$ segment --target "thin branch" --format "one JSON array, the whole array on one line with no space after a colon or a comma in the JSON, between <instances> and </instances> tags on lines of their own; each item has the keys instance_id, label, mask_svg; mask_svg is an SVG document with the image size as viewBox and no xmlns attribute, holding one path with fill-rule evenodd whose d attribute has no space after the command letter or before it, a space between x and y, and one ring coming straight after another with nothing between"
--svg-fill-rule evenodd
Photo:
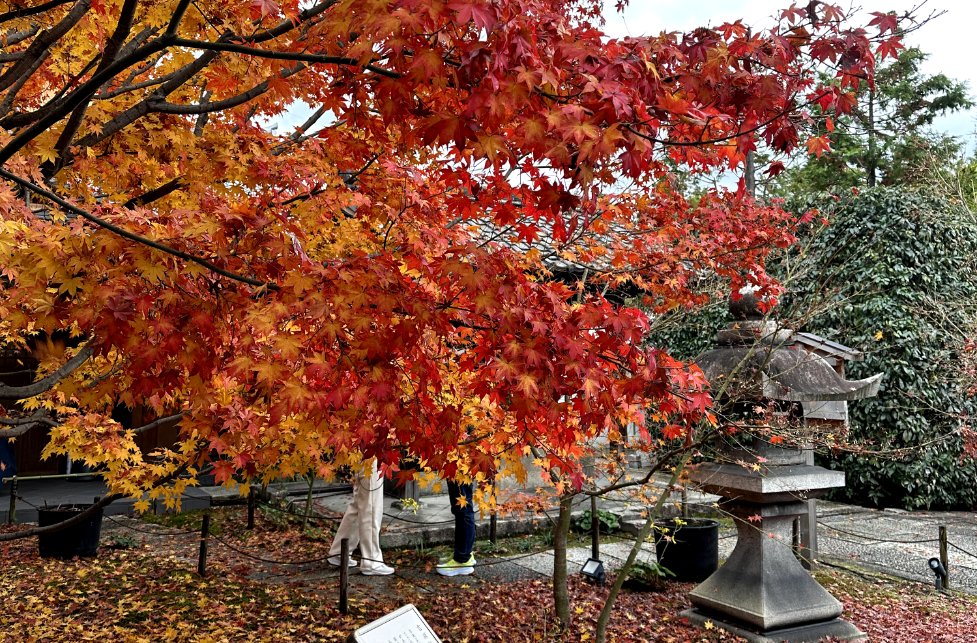
<instances>
[{"instance_id":1,"label":"thin branch","mask_svg":"<svg viewBox=\"0 0 977 643\"><path fill-rule=\"evenodd\" d=\"M196 105L176 104L163 101L151 101L149 106L151 111L173 114L194 115L201 115L229 109L246 103L267 92L270 86L268 81L264 81L248 90L237 95L218 101L211 102L203 101ZM300 63L294 67L280 72L280 78L285 79L305 69L306 65Z\"/></svg>"},{"instance_id":2,"label":"thin branch","mask_svg":"<svg viewBox=\"0 0 977 643\"><path fill-rule=\"evenodd\" d=\"M75 0L51 0L51 1L32 7L27 7L9 11L0 15L0 23L42 13L58 6L69 3Z\"/></svg>"},{"instance_id":3,"label":"thin branch","mask_svg":"<svg viewBox=\"0 0 977 643\"><path fill-rule=\"evenodd\" d=\"M78 23L90 7L90 0L80 0L62 20L55 26L39 35L31 44L26 51L26 55L24 59L15 64L0 77L0 91L4 90L12 85L34 65L35 61L59 39Z\"/></svg>"},{"instance_id":4,"label":"thin branch","mask_svg":"<svg viewBox=\"0 0 977 643\"><path fill-rule=\"evenodd\" d=\"M0 168L0 176L5 178L28 190L53 202L63 209L87 220L126 239L148 246L170 255L201 265L209 270L232 280L249 285L270 290L278 290L279 285L240 275L222 268L203 258L184 252L121 228L74 205L50 191L43 188L4 169Z\"/></svg>"},{"instance_id":5,"label":"thin branch","mask_svg":"<svg viewBox=\"0 0 977 643\"><path fill-rule=\"evenodd\" d=\"M0 429L0 438L13 438L20 437L36 427L43 426L53 427L57 425L57 422L47 416L44 409L40 409L28 417L11 419L0 417L0 425L11 427L6 429Z\"/></svg>"},{"instance_id":6,"label":"thin branch","mask_svg":"<svg viewBox=\"0 0 977 643\"><path fill-rule=\"evenodd\" d=\"M177 38L172 42L176 46L212 51L238 53L262 58L300 62L360 67L364 69L389 78L398 79L402 77L400 73L380 67L371 63L363 64L358 60L350 57L294 52L287 52L257 48L242 44L231 42L216 42Z\"/></svg>"},{"instance_id":7,"label":"thin branch","mask_svg":"<svg viewBox=\"0 0 977 643\"><path fill-rule=\"evenodd\" d=\"M0 400L23 400L47 392L66 376L74 371L90 358L95 349L89 343L73 357L60 367L49 375L29 385L21 386L10 386L0 383Z\"/></svg>"},{"instance_id":8,"label":"thin branch","mask_svg":"<svg viewBox=\"0 0 977 643\"><path fill-rule=\"evenodd\" d=\"M176 70L157 78L152 78L136 83L126 82L116 88L97 93L93 97L94 100L106 100L137 90L164 84L177 75L182 70ZM136 69L129 78L134 78L147 69ZM146 67L150 68L154 65L147 65Z\"/></svg>"},{"instance_id":9,"label":"thin branch","mask_svg":"<svg viewBox=\"0 0 977 643\"><path fill-rule=\"evenodd\" d=\"M102 86L121 71L167 48L167 41L164 37L133 51L129 54L121 57L114 63L101 72L94 75L60 102L45 108L49 110L38 119L36 113L31 117L38 120L20 132L0 150L0 165L4 164L25 146L72 111L78 105L87 100Z\"/></svg>"},{"instance_id":10,"label":"thin branch","mask_svg":"<svg viewBox=\"0 0 977 643\"><path fill-rule=\"evenodd\" d=\"M326 0L299 13L297 20L288 19L284 20L277 25L264 31L256 33L246 39L247 42L255 43L264 42L271 40L287 33L298 26L306 23L312 18L324 12L336 4L339 0Z\"/></svg>"},{"instance_id":11,"label":"thin branch","mask_svg":"<svg viewBox=\"0 0 977 643\"><path fill-rule=\"evenodd\" d=\"M190 0L180 0L172 15L165 34L169 36L175 35L186 12L190 5Z\"/></svg>"},{"instance_id":12,"label":"thin branch","mask_svg":"<svg viewBox=\"0 0 977 643\"><path fill-rule=\"evenodd\" d=\"M197 73L208 66L218 54L214 52L207 52L179 70L151 96L127 109L102 125L100 131L92 133L78 140L77 145L82 148L90 147L115 134L134 122L154 111L154 104L162 98L168 95L190 80Z\"/></svg>"},{"instance_id":13,"label":"thin branch","mask_svg":"<svg viewBox=\"0 0 977 643\"><path fill-rule=\"evenodd\" d=\"M136 10L139 0L125 0L123 4L115 30L106 43L100 57L99 63L95 73L101 71L115 60L130 34ZM46 164L45 170L47 176L53 176L64 164L68 148L82 123L91 99L91 97L78 105L71 114L56 143L54 150L57 159L51 164Z\"/></svg>"},{"instance_id":14,"label":"thin branch","mask_svg":"<svg viewBox=\"0 0 977 643\"><path fill-rule=\"evenodd\" d=\"M133 197L124 203L122 207L128 209L144 206L186 186L182 181L182 177L177 177L158 187L148 191L138 196Z\"/></svg>"},{"instance_id":15,"label":"thin branch","mask_svg":"<svg viewBox=\"0 0 977 643\"><path fill-rule=\"evenodd\" d=\"M132 428L131 431L136 434L140 434L155 428L169 428L178 424L184 417L183 413L176 414L164 417L139 427Z\"/></svg>"},{"instance_id":16,"label":"thin branch","mask_svg":"<svg viewBox=\"0 0 977 643\"><path fill-rule=\"evenodd\" d=\"M10 111L16 99L17 95L26 83L30 80L34 73L46 60L50 54L50 50L45 50L32 61L29 67L13 85L9 90L0 107L0 116L5 115Z\"/></svg>"},{"instance_id":17,"label":"thin branch","mask_svg":"<svg viewBox=\"0 0 977 643\"><path fill-rule=\"evenodd\" d=\"M754 133L793 112L814 104L829 92L825 91L810 99L800 104L786 107L773 116L759 123L753 127L743 130L738 130L734 133L725 136L708 139L702 139L706 131L704 127L699 140L691 141L677 141L669 139L661 139L641 132L634 128L634 124L623 124L624 129L650 142L672 147L700 147L729 141L745 135Z\"/></svg>"}]
</instances>

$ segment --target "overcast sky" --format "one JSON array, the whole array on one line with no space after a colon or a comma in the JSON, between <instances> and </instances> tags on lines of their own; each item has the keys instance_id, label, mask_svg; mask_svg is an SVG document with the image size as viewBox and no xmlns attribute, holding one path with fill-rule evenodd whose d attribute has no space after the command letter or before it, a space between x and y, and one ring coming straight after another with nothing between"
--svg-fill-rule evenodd
<instances>
[{"instance_id":1,"label":"overcast sky","mask_svg":"<svg viewBox=\"0 0 977 643\"><path fill-rule=\"evenodd\" d=\"M685 31L700 26L714 26L738 19L755 28L765 28L772 24L775 13L791 4L790 0L633 0L622 16L614 10L615 0L605 0L606 31L613 36L657 34L662 31ZM945 12L906 37L907 45L920 47L929 56L923 69L928 74L943 73L953 79L967 82L972 98L977 94L977 56L973 55L977 17L977 3L972 0L927 0L916 13L920 17ZM970 150L974 149L974 131L977 124L977 109L939 119L934 125L937 129L962 138ZM921 3L902 0L866 0L853 6L862 8L865 23L872 18L866 12L879 11L894 11L901 14ZM852 6L849 2L835 1L843 8Z\"/></svg>"}]
</instances>

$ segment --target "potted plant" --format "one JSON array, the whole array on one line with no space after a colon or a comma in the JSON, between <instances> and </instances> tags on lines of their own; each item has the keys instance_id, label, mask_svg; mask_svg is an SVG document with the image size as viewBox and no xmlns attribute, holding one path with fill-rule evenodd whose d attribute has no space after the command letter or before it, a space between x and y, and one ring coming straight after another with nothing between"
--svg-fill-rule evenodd
<instances>
[{"instance_id":1,"label":"potted plant","mask_svg":"<svg viewBox=\"0 0 977 643\"><path fill-rule=\"evenodd\" d=\"M684 582L701 582L718 569L718 546L719 524L717 520L706 518L673 518L658 521L655 526L655 546L658 564L671 572L675 579Z\"/></svg>"},{"instance_id":2,"label":"potted plant","mask_svg":"<svg viewBox=\"0 0 977 643\"><path fill-rule=\"evenodd\" d=\"M99 541L103 512L101 506L79 522L60 530L38 534L39 555L43 557L70 559L75 556L86 557L96 557ZM38 527L55 525L75 517L82 512L91 509L91 505L75 504L71 505L62 505L52 508L38 508Z\"/></svg>"}]
</instances>

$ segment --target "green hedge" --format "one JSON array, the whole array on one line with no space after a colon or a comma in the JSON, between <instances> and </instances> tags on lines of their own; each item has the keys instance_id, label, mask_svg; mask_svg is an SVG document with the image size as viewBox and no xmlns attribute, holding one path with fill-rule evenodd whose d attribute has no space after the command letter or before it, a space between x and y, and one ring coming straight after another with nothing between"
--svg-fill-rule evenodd
<instances>
[{"instance_id":1,"label":"green hedge","mask_svg":"<svg viewBox=\"0 0 977 643\"><path fill-rule=\"evenodd\" d=\"M807 236L784 260L781 276L789 292L774 315L787 326L812 332L865 352L865 361L848 363L846 373L852 380L885 372L879 397L849 403L850 441L864 448L863 453L845 453L825 460L824 464L847 472L847 488L834 498L859 504L890 507L971 509L977 505L977 466L971 461L960 463L961 440L954 432L975 408L967 394L960 352L966 337L973 337L977 307L977 220L968 210L930 195L894 188L877 188L842 202L828 201L816 204L832 224ZM653 343L668 347L676 356L689 359L714 345L714 333L728 322L724 300L702 310L683 313L650 339Z\"/></svg>"},{"instance_id":2,"label":"green hedge","mask_svg":"<svg viewBox=\"0 0 977 643\"><path fill-rule=\"evenodd\" d=\"M845 454L829 461L832 466L846 470L847 486L842 499L868 504L909 508L971 508L977 505L977 469L973 462L960 463L961 440L954 432L974 409L963 376L960 352L966 338L973 333L977 303L977 221L972 213L937 197L895 188L870 190L846 202L821 205L832 224L811 239L801 260L803 277L791 285L792 298L785 302L785 314L800 320L813 311L803 328L864 351L865 360L847 365L847 376L857 379L882 371L885 375L878 398L850 403L851 439L864 445L869 452ZM909 448L907 457L894 457L891 450Z\"/></svg>"}]
</instances>

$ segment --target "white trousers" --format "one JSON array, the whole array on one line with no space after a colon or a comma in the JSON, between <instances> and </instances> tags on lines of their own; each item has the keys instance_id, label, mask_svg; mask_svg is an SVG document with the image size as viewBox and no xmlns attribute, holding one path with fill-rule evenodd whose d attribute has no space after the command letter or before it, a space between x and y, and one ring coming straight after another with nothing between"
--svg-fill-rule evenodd
<instances>
[{"instance_id":1,"label":"white trousers","mask_svg":"<svg viewBox=\"0 0 977 643\"><path fill-rule=\"evenodd\" d=\"M373 458L368 476L358 473L354 476L352 498L345 512L329 551L330 556L340 555L342 539L349 538L349 551L359 546L361 554L360 568L367 570L374 569L383 564L382 552L380 548L379 537L383 513L383 478L378 475L376 458Z\"/></svg>"}]
</instances>

